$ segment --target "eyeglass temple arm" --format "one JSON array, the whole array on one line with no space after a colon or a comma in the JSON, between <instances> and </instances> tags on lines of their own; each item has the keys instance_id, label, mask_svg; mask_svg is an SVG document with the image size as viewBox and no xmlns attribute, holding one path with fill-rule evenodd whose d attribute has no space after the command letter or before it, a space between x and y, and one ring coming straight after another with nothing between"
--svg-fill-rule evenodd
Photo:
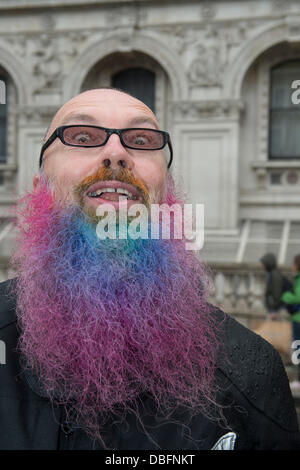
<instances>
[{"instance_id":1,"label":"eyeglass temple arm","mask_svg":"<svg viewBox=\"0 0 300 470\"><path fill-rule=\"evenodd\" d=\"M43 145L41 149L39 161L39 167L43 166L42 165L43 157L43 155L45 151L52 143L57 137L58 135L58 129L56 129L46 142Z\"/></svg>"},{"instance_id":2,"label":"eyeglass temple arm","mask_svg":"<svg viewBox=\"0 0 300 470\"><path fill-rule=\"evenodd\" d=\"M170 153L170 159L168 165L167 169L168 168L169 169L172 163L173 159L173 149L170 138L168 135L168 145Z\"/></svg>"}]
</instances>

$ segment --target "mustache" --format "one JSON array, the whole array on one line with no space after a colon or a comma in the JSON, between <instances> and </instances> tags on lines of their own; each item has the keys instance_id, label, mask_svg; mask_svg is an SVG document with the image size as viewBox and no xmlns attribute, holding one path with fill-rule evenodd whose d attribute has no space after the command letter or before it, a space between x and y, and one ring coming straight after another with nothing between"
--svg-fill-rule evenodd
<instances>
[{"instance_id":1,"label":"mustache","mask_svg":"<svg viewBox=\"0 0 300 470\"><path fill-rule=\"evenodd\" d=\"M111 169L109 168L99 168L96 172L91 175L87 176L75 189L75 194L78 199L81 206L83 205L83 199L86 192L90 186L98 182L103 181L117 181L129 184L136 188L141 198L143 203L148 207L150 206L150 196L147 188L143 182L140 179L133 175L131 171L126 168Z\"/></svg>"}]
</instances>

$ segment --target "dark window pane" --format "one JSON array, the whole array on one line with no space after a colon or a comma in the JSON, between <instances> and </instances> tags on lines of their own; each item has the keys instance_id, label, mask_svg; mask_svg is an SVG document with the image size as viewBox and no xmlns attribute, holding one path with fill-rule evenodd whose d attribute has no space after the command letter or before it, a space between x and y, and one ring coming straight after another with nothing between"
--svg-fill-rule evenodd
<instances>
[{"instance_id":1,"label":"dark window pane","mask_svg":"<svg viewBox=\"0 0 300 470\"><path fill-rule=\"evenodd\" d=\"M151 71L141 68L131 68L122 71L113 76L112 81L112 86L120 89L125 91L129 93L138 99L142 101L155 113L155 74Z\"/></svg>"},{"instance_id":2,"label":"dark window pane","mask_svg":"<svg viewBox=\"0 0 300 470\"><path fill-rule=\"evenodd\" d=\"M300 158L300 141L299 136L300 114L300 106L292 103L291 96L294 91L291 86L294 80L299 80L300 74L300 61L290 61L273 68L271 72L270 121L270 130L269 153L270 158Z\"/></svg>"},{"instance_id":3,"label":"dark window pane","mask_svg":"<svg viewBox=\"0 0 300 470\"><path fill-rule=\"evenodd\" d=\"M300 112L294 104L295 109L284 110L284 109L271 111L271 126L270 145L270 155L274 158L282 158L286 157L295 158L300 157L300 135L299 131L300 127Z\"/></svg>"}]
</instances>

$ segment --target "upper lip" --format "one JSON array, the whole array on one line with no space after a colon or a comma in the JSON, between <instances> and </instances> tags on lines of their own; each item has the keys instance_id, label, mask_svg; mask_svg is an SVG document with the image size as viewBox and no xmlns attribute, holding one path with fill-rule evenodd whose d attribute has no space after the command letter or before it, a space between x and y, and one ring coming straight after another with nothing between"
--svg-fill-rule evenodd
<instances>
[{"instance_id":1,"label":"upper lip","mask_svg":"<svg viewBox=\"0 0 300 470\"><path fill-rule=\"evenodd\" d=\"M137 188L127 183L122 182L114 180L110 180L112 181L100 181L91 185L87 190L85 194L88 195L88 193L94 192L100 189L105 188L115 188L113 189L121 188L125 189L138 198L140 198L140 193Z\"/></svg>"}]
</instances>

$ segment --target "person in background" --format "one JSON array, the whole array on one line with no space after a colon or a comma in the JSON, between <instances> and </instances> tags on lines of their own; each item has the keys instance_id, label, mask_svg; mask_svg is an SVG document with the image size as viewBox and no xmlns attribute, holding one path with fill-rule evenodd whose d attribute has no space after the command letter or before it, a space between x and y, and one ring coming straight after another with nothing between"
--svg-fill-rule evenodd
<instances>
[{"instance_id":1,"label":"person in background","mask_svg":"<svg viewBox=\"0 0 300 470\"><path fill-rule=\"evenodd\" d=\"M262 264L266 271L266 282L265 301L265 305L270 319L275 319L279 310L282 306L281 297L284 290L284 277L278 268L276 258L273 253L267 253L259 260Z\"/></svg>"},{"instance_id":2,"label":"person in background","mask_svg":"<svg viewBox=\"0 0 300 470\"><path fill-rule=\"evenodd\" d=\"M292 268L296 274L294 280L291 291L284 292L281 298L281 301L291 307L289 310L291 316L293 331L293 341L300 340L300 283L300 253L294 257ZM292 390L300 390L300 363L298 366L298 372L297 379L289 384Z\"/></svg>"}]
</instances>

